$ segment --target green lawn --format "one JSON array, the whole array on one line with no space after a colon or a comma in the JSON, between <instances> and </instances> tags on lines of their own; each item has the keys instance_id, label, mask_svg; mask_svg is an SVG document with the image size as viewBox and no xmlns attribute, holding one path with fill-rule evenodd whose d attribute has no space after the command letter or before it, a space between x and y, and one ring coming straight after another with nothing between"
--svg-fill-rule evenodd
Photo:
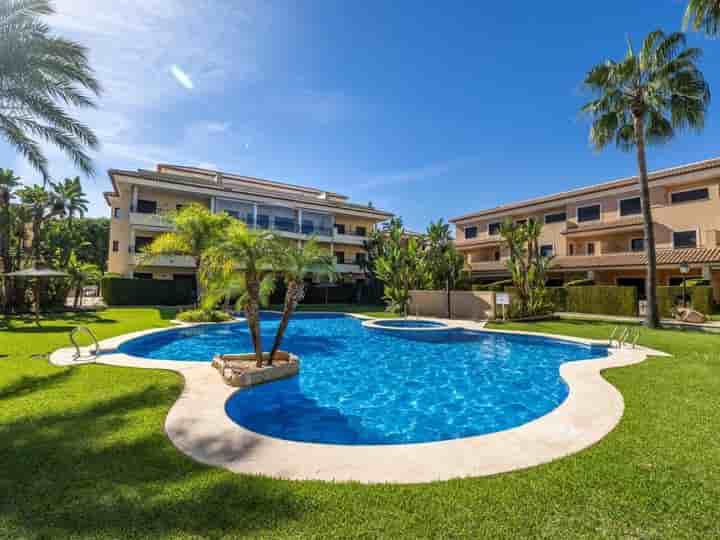
<instances>
[{"instance_id":1,"label":"green lawn","mask_svg":"<svg viewBox=\"0 0 720 540\"><path fill-rule=\"evenodd\" d=\"M628 408L619 427L593 448L548 465L501 476L412 486L373 486L281 481L236 475L195 463L175 450L163 433L164 417L181 390L182 381L177 373L96 366L56 368L33 356L67 344L67 331L76 324L88 324L102 337L167 324L173 313L147 309L112 309L93 316L53 318L38 329L31 324L13 321L12 330L0 329L0 381L0 538L27 539L124 538L394 538L545 538L549 539L608 538L719 538L720 530L720 337L693 332L659 331L643 333L642 343L675 353L675 358L652 359L640 365L608 371L605 376L622 391ZM565 321L502 326L591 337L607 337L612 325Z\"/></svg>"}]
</instances>

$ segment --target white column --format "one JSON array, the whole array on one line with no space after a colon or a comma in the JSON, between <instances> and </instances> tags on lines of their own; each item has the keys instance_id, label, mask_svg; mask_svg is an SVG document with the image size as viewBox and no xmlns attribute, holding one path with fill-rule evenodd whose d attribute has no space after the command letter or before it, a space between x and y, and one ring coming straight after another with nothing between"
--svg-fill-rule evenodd
<instances>
[{"instance_id":1,"label":"white column","mask_svg":"<svg viewBox=\"0 0 720 540\"><path fill-rule=\"evenodd\" d=\"M131 211L137 211L138 197L138 189L137 185L132 185L131 190Z\"/></svg>"},{"instance_id":2,"label":"white column","mask_svg":"<svg viewBox=\"0 0 720 540\"><path fill-rule=\"evenodd\" d=\"M299 208L298 211L298 231L296 232L302 233L302 208Z\"/></svg>"},{"instance_id":3,"label":"white column","mask_svg":"<svg viewBox=\"0 0 720 540\"><path fill-rule=\"evenodd\" d=\"M212 213L216 213L216 197L212 196L210 200L210 209Z\"/></svg>"},{"instance_id":4,"label":"white column","mask_svg":"<svg viewBox=\"0 0 720 540\"><path fill-rule=\"evenodd\" d=\"M257 205L255 202L253 205L253 221L252 225L254 229L255 228L257 227Z\"/></svg>"}]
</instances>

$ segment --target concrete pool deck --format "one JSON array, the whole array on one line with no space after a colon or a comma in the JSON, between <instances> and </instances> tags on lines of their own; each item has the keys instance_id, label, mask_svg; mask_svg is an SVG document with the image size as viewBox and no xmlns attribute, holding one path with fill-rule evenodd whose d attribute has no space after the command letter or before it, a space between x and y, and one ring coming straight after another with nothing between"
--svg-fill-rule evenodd
<instances>
[{"instance_id":1,"label":"concrete pool deck","mask_svg":"<svg viewBox=\"0 0 720 540\"><path fill-rule=\"evenodd\" d=\"M546 415L521 426L495 433L439 442L391 445L340 445L297 442L270 437L250 431L235 423L225 414L225 402L239 389L226 386L208 362L168 361L133 357L116 351L120 344L130 339L168 330L164 328L132 333L101 341L101 353L97 358L85 356L75 359L75 348L60 349L50 356L52 364L68 366L92 362L114 366L170 370L182 374L185 384L182 394L171 408L165 422L165 431L171 441L180 451L202 463L223 467L234 472L297 480L354 481L365 483L418 483L466 477L486 476L532 467L576 453L600 441L619 423L625 408L621 393L601 376L601 370L640 363L650 355L668 356L661 352L640 347L633 349L610 349L608 357L568 362L561 366L560 374L569 386L569 395L561 405ZM500 333L541 336L586 344L608 345L604 342L548 334L486 329L483 323L422 317L465 329ZM349 314L361 320L369 317Z\"/></svg>"}]
</instances>

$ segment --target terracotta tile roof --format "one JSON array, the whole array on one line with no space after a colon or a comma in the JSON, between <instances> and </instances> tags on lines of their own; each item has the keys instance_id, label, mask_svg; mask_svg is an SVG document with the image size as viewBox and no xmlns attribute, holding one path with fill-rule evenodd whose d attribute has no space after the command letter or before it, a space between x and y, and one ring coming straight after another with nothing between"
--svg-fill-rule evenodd
<instances>
[{"instance_id":1,"label":"terracotta tile roof","mask_svg":"<svg viewBox=\"0 0 720 540\"><path fill-rule=\"evenodd\" d=\"M694 263L701 263L720 262L720 248L704 249L698 247L693 249L685 249L665 250L657 252L657 263L665 265L670 264L679 264L683 262ZM644 264L646 259L643 253L642 259Z\"/></svg>"},{"instance_id":2,"label":"terracotta tile roof","mask_svg":"<svg viewBox=\"0 0 720 540\"><path fill-rule=\"evenodd\" d=\"M480 239L460 240L455 242L457 248L461 249L465 249L483 247L489 247L501 245L503 242L503 240L499 238L494 240L486 239Z\"/></svg>"}]
</instances>

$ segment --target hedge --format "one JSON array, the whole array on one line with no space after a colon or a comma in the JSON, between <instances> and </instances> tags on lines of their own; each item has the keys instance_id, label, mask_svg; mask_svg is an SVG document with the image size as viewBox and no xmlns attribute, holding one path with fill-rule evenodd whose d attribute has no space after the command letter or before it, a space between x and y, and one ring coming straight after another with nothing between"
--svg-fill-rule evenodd
<instances>
[{"instance_id":1,"label":"hedge","mask_svg":"<svg viewBox=\"0 0 720 540\"><path fill-rule=\"evenodd\" d=\"M548 292L549 298L554 307L554 311L567 311L567 304L568 290L564 287L545 287Z\"/></svg>"},{"instance_id":2,"label":"hedge","mask_svg":"<svg viewBox=\"0 0 720 540\"><path fill-rule=\"evenodd\" d=\"M638 295L636 287L610 286L595 286L578 286L566 288L567 296L567 310L571 312L622 316L637 316Z\"/></svg>"},{"instance_id":3,"label":"hedge","mask_svg":"<svg viewBox=\"0 0 720 540\"><path fill-rule=\"evenodd\" d=\"M658 309L661 317L671 317L673 308L683 303L683 286L662 286L657 288ZM704 286L699 286L689 287L686 288L686 299L689 305L694 309L704 314L710 314L713 310L713 292L712 287Z\"/></svg>"},{"instance_id":4,"label":"hedge","mask_svg":"<svg viewBox=\"0 0 720 540\"><path fill-rule=\"evenodd\" d=\"M106 304L110 306L135 305L185 305L193 303L195 299L193 282L189 280L166 280L144 279L114 278L103 278L101 285L102 295Z\"/></svg>"}]
</instances>

